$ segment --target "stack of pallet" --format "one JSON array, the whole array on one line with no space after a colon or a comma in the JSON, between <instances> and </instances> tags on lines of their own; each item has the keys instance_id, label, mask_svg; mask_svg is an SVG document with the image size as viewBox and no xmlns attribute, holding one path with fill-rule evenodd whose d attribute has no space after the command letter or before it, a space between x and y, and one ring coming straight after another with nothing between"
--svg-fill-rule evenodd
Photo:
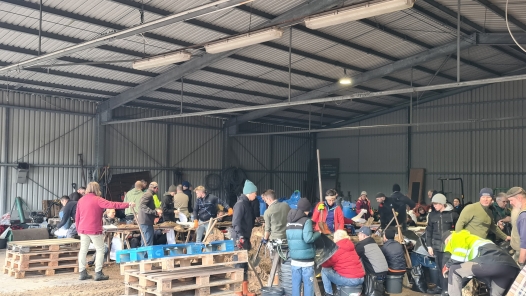
<instances>
[{"instance_id":1,"label":"stack of pallet","mask_svg":"<svg viewBox=\"0 0 526 296\"><path fill-rule=\"evenodd\" d=\"M233 267L238 263L246 263L248 259L247 251L234 251L233 241L222 241L209 244L183 244L147 247L129 250L118 255L122 261L127 261L121 264L121 271L125 279L125 295L164 296L171 295L184 296L225 295L232 295L242 290L243 274L243 269ZM134 250L139 253L147 252L149 260L142 254L131 254ZM192 254L185 254L188 250ZM128 261L132 257L134 261Z\"/></svg>"},{"instance_id":2,"label":"stack of pallet","mask_svg":"<svg viewBox=\"0 0 526 296\"><path fill-rule=\"evenodd\" d=\"M80 247L80 241L76 239L49 239L45 240L19 241L9 242L8 245L3 272L17 279L24 278L26 274L53 275L56 273L63 273L78 272L78 254Z\"/></svg>"}]
</instances>

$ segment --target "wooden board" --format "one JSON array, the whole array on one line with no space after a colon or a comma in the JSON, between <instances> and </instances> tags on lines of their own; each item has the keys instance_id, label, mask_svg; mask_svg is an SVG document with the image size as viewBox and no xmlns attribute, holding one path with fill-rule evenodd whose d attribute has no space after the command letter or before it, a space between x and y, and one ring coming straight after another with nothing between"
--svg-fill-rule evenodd
<instances>
[{"instance_id":1,"label":"wooden board","mask_svg":"<svg viewBox=\"0 0 526 296\"><path fill-rule=\"evenodd\" d=\"M35 269L26 271L20 271L6 267L3 268L3 273L13 277L16 279L20 279L25 278L26 274L35 275L42 275L49 276L54 275L58 273L78 273L78 264L74 265L62 266L56 267L52 267L54 268L48 267L39 269Z\"/></svg>"},{"instance_id":2,"label":"wooden board","mask_svg":"<svg viewBox=\"0 0 526 296\"><path fill-rule=\"evenodd\" d=\"M203 296L231 296L238 292L242 291L241 283L237 283L233 284L229 284L207 287L202 287L197 289L179 292L158 292L145 289L135 286L129 285L125 285L125 295L156 296L196 296L194 295Z\"/></svg>"},{"instance_id":3,"label":"wooden board","mask_svg":"<svg viewBox=\"0 0 526 296\"><path fill-rule=\"evenodd\" d=\"M185 270L193 270L207 266L227 266L235 264L248 262L248 254L246 250L237 251L218 253L205 254L189 256L169 257L144 261L124 263L120 265L121 275L123 275L128 271L137 271L141 273L148 273L160 271Z\"/></svg>"},{"instance_id":4,"label":"wooden board","mask_svg":"<svg viewBox=\"0 0 526 296\"><path fill-rule=\"evenodd\" d=\"M15 251L25 253L29 253L43 251L55 251L68 250L66 251L79 250L80 248L80 240L76 239L66 238L64 239L52 239L36 240L20 241L16 241L8 242L7 249L11 251Z\"/></svg>"},{"instance_id":5,"label":"wooden board","mask_svg":"<svg viewBox=\"0 0 526 296\"><path fill-rule=\"evenodd\" d=\"M49 239L49 234L47 228L31 228L29 229L12 230L12 240L15 241L31 241L36 240Z\"/></svg>"}]
</instances>

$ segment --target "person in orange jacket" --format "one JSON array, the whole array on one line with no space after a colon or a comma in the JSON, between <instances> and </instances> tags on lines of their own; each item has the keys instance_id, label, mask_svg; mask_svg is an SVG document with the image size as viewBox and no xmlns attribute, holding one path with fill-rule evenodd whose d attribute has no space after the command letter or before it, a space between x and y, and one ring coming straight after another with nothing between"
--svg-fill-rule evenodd
<instances>
[{"instance_id":1,"label":"person in orange jacket","mask_svg":"<svg viewBox=\"0 0 526 296\"><path fill-rule=\"evenodd\" d=\"M333 189L329 189L326 193L325 202L319 202L314 209L314 211L312 219L315 224L314 231L320 231L318 224L318 222L325 222L332 234L337 230L344 229L344 218L342 209L336 203L337 191Z\"/></svg>"}]
</instances>

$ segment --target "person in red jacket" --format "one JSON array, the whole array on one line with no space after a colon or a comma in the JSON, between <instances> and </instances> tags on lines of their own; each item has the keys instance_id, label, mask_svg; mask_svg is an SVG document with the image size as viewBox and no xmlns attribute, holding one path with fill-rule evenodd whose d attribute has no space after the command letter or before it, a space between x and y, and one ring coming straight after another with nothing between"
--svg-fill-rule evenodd
<instances>
[{"instance_id":1,"label":"person in red jacket","mask_svg":"<svg viewBox=\"0 0 526 296\"><path fill-rule=\"evenodd\" d=\"M357 287L361 287L364 281L365 272L358 255L355 250L354 244L351 241L345 230L337 230L334 234L334 241L337 245L338 249L334 255L322 265L322 269L321 273L325 292L325 296L333 295L332 283L336 284L336 286Z\"/></svg>"},{"instance_id":2,"label":"person in red jacket","mask_svg":"<svg viewBox=\"0 0 526 296\"><path fill-rule=\"evenodd\" d=\"M364 209L367 211L362 217L363 219L367 220L371 217L373 213L370 202L368 198L367 193L366 191L362 191L360 196L356 204L356 213L360 215L361 210Z\"/></svg>"},{"instance_id":3,"label":"person in red jacket","mask_svg":"<svg viewBox=\"0 0 526 296\"><path fill-rule=\"evenodd\" d=\"M95 275L95 281L107 280L110 278L102 273L105 247L104 243L103 224L102 219L104 211L109 208L114 209L123 209L136 206L133 202L128 203L114 202L108 201L100 197L101 193L99 184L96 182L90 182L86 189L86 194L78 201L75 219L76 224L81 243L80 250L78 255L80 280L85 280L92 277L86 272L86 258L91 241L96 248Z\"/></svg>"},{"instance_id":4,"label":"person in red jacket","mask_svg":"<svg viewBox=\"0 0 526 296\"><path fill-rule=\"evenodd\" d=\"M318 222L325 222L327 225L331 233L333 233L337 230L344 229L344 219L343 212L340 206L336 205L337 191L333 189L329 189L326 193L325 202L319 202L315 207L312 219L315 224L315 231L320 231L318 224Z\"/></svg>"}]
</instances>

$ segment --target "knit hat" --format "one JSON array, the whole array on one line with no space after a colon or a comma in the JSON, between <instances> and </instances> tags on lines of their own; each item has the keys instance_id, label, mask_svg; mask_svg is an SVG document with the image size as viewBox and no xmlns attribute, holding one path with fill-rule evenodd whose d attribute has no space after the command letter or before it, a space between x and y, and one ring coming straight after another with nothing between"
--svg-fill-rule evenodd
<instances>
[{"instance_id":1,"label":"knit hat","mask_svg":"<svg viewBox=\"0 0 526 296\"><path fill-rule=\"evenodd\" d=\"M384 193L380 192L376 194L376 198L386 197L386 195Z\"/></svg>"},{"instance_id":2,"label":"knit hat","mask_svg":"<svg viewBox=\"0 0 526 296\"><path fill-rule=\"evenodd\" d=\"M187 187L187 188L191 187L191 184L187 181L183 181L182 184L183 187Z\"/></svg>"},{"instance_id":3,"label":"knit hat","mask_svg":"<svg viewBox=\"0 0 526 296\"><path fill-rule=\"evenodd\" d=\"M361 194L362 195L366 195L367 197L367 192L366 191L362 191Z\"/></svg>"},{"instance_id":4,"label":"knit hat","mask_svg":"<svg viewBox=\"0 0 526 296\"><path fill-rule=\"evenodd\" d=\"M514 197L519 194L526 194L523 188L521 187L513 187L509 189L506 194L508 198L509 197Z\"/></svg>"},{"instance_id":5,"label":"knit hat","mask_svg":"<svg viewBox=\"0 0 526 296\"><path fill-rule=\"evenodd\" d=\"M176 192L177 192L177 186L173 185L170 185L169 189L168 190L169 193Z\"/></svg>"},{"instance_id":6,"label":"knit hat","mask_svg":"<svg viewBox=\"0 0 526 296\"><path fill-rule=\"evenodd\" d=\"M489 196L493 198L493 190L490 188L484 188L482 189L481 190L479 195L480 197L485 196Z\"/></svg>"},{"instance_id":7,"label":"knit hat","mask_svg":"<svg viewBox=\"0 0 526 296\"><path fill-rule=\"evenodd\" d=\"M439 194L435 194L432 198L432 203L438 203L444 205L447 203L447 199L443 194L437 193Z\"/></svg>"},{"instance_id":8,"label":"knit hat","mask_svg":"<svg viewBox=\"0 0 526 296\"><path fill-rule=\"evenodd\" d=\"M401 191L400 185L398 184L394 184L392 188L393 193L394 192L398 192Z\"/></svg>"},{"instance_id":9,"label":"knit hat","mask_svg":"<svg viewBox=\"0 0 526 296\"><path fill-rule=\"evenodd\" d=\"M297 209L303 212L310 212L312 208L312 206L310 202L307 198L300 198L297 204Z\"/></svg>"},{"instance_id":10,"label":"knit hat","mask_svg":"<svg viewBox=\"0 0 526 296\"><path fill-rule=\"evenodd\" d=\"M245 182L243 189L243 194L248 194L252 193L257 192L257 187L251 181L247 179Z\"/></svg>"},{"instance_id":11,"label":"knit hat","mask_svg":"<svg viewBox=\"0 0 526 296\"><path fill-rule=\"evenodd\" d=\"M384 233L385 237L388 239L394 239L396 234L396 230L390 227L391 228L386 229Z\"/></svg>"},{"instance_id":12,"label":"knit hat","mask_svg":"<svg viewBox=\"0 0 526 296\"><path fill-rule=\"evenodd\" d=\"M368 236L371 236L372 232L370 228L366 226L362 226L359 230L355 231L358 233L362 233Z\"/></svg>"}]
</instances>

